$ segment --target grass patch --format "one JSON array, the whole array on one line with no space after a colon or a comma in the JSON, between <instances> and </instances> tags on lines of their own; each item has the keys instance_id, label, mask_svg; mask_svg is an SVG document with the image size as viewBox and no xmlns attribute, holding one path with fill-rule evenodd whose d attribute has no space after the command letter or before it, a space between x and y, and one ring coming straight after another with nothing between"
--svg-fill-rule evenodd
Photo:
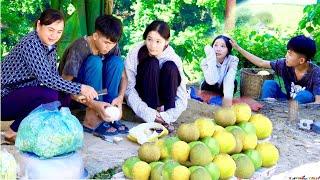
<instances>
[{"instance_id":1,"label":"grass patch","mask_svg":"<svg viewBox=\"0 0 320 180\"><path fill-rule=\"evenodd\" d=\"M101 171L102 172L97 173L90 178L91 179L111 179L113 176L114 175L120 172L121 171L121 167L119 166L120 167L116 167Z\"/></svg>"}]
</instances>

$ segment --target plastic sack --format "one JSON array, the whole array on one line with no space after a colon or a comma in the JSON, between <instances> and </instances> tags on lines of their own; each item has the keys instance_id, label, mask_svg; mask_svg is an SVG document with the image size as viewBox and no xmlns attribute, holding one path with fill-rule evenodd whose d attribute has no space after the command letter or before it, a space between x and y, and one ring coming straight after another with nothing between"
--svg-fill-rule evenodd
<instances>
[{"instance_id":1,"label":"plastic sack","mask_svg":"<svg viewBox=\"0 0 320 180\"><path fill-rule=\"evenodd\" d=\"M54 180L63 179L85 179L87 175L85 171L82 157L79 152L74 152L58 156L48 159L39 159L36 155L29 153L24 153L20 152L20 163L21 173L22 179L56 179Z\"/></svg>"},{"instance_id":2,"label":"plastic sack","mask_svg":"<svg viewBox=\"0 0 320 180\"><path fill-rule=\"evenodd\" d=\"M148 123L144 123L137 125L139 126L134 127L129 130L128 139L134 142L139 142L137 143L142 144L146 142L153 142L157 140L157 139L165 136L168 135L168 130L162 125L158 123L152 122Z\"/></svg>"},{"instance_id":3,"label":"plastic sack","mask_svg":"<svg viewBox=\"0 0 320 180\"><path fill-rule=\"evenodd\" d=\"M43 104L39 106L31 112L28 116L24 118L19 127L16 139L15 145L20 151L29 152L33 153L37 155L41 158L51 158L51 157L75 151L81 148L83 144L83 130L82 126L77 118L71 114L69 108L63 107L59 110L60 102L56 101L47 104Z\"/></svg>"},{"instance_id":4,"label":"plastic sack","mask_svg":"<svg viewBox=\"0 0 320 180\"><path fill-rule=\"evenodd\" d=\"M16 179L17 171L17 165L15 159L12 154L9 153L5 150L1 150L0 153L0 179L3 180L9 180Z\"/></svg>"}]
</instances>

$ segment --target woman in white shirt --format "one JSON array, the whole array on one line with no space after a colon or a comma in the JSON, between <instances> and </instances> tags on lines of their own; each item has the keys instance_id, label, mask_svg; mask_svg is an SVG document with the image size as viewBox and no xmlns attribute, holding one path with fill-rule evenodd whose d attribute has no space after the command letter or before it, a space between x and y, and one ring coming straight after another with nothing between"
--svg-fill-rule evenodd
<instances>
[{"instance_id":1,"label":"woman in white shirt","mask_svg":"<svg viewBox=\"0 0 320 180\"><path fill-rule=\"evenodd\" d=\"M204 74L205 79L200 88L203 90L211 91L220 95L223 96L223 106L232 106L232 101L233 95L236 91L237 87L237 82L235 79L238 64L239 60L236 56L231 55L232 46L230 42L230 38L222 35L218 35L213 41L212 46L205 46L205 52L207 57L201 62L201 68Z\"/></svg>"},{"instance_id":2,"label":"woman in white shirt","mask_svg":"<svg viewBox=\"0 0 320 180\"><path fill-rule=\"evenodd\" d=\"M185 78L183 73L182 62L180 58L169 44L170 32L169 26L163 21L157 20L148 25L143 35L144 42L141 42L134 47L129 53L125 62L125 67L128 78L128 85L125 96L128 104L133 110L135 114L147 122L158 122L168 127L169 123L176 121L179 116L187 108L187 96Z\"/></svg>"}]
</instances>

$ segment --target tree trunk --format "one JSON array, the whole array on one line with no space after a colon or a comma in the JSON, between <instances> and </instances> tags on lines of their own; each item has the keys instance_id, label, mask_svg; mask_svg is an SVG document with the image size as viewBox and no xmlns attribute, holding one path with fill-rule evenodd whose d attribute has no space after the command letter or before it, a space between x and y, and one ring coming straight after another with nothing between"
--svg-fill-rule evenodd
<instances>
[{"instance_id":1,"label":"tree trunk","mask_svg":"<svg viewBox=\"0 0 320 180\"><path fill-rule=\"evenodd\" d=\"M226 4L225 21L225 31L227 32L233 30L235 26L235 20L236 4L236 0L226 0Z\"/></svg>"},{"instance_id":2,"label":"tree trunk","mask_svg":"<svg viewBox=\"0 0 320 180\"><path fill-rule=\"evenodd\" d=\"M105 14L110 15L112 15L113 9L113 2L114 4L113 0L105 0Z\"/></svg>"}]
</instances>

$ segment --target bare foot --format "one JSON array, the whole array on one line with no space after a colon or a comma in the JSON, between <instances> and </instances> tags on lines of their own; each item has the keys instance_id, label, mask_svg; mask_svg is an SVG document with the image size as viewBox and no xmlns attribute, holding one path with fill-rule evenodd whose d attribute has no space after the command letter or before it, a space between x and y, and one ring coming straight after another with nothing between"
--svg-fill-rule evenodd
<instances>
[{"instance_id":1,"label":"bare foot","mask_svg":"<svg viewBox=\"0 0 320 180\"><path fill-rule=\"evenodd\" d=\"M94 128L98 126L102 121L98 116L96 112L92 109L90 108L86 108L86 113L84 119L83 125L89 128Z\"/></svg>"},{"instance_id":2,"label":"bare foot","mask_svg":"<svg viewBox=\"0 0 320 180\"><path fill-rule=\"evenodd\" d=\"M4 139L11 142L15 142L16 136L17 133L15 132L10 128L5 132L4 137L6 138Z\"/></svg>"},{"instance_id":3,"label":"bare foot","mask_svg":"<svg viewBox=\"0 0 320 180\"><path fill-rule=\"evenodd\" d=\"M89 108L87 108L86 111L86 115L85 115L83 124L84 126L89 128L94 129L98 126L103 122L97 114L93 109ZM117 130L117 129L111 126L105 131L110 132L116 132ZM106 123L108 123L107 121Z\"/></svg>"}]
</instances>

